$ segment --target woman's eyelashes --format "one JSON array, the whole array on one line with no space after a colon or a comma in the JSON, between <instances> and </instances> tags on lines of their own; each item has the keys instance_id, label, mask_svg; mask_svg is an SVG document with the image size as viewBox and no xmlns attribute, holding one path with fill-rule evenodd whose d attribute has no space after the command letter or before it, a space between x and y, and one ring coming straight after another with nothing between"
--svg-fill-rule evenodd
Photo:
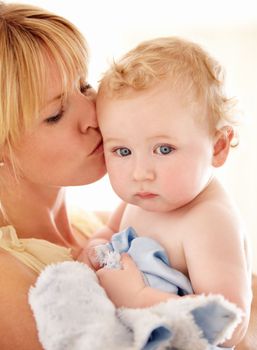
<instances>
[{"instance_id":1,"label":"woman's eyelashes","mask_svg":"<svg viewBox=\"0 0 257 350\"><path fill-rule=\"evenodd\" d=\"M89 83L81 83L80 86L80 91L81 93L86 95L89 91L90 89L91 91L92 87Z\"/></svg>"},{"instance_id":2,"label":"woman's eyelashes","mask_svg":"<svg viewBox=\"0 0 257 350\"><path fill-rule=\"evenodd\" d=\"M64 110L63 106L62 106L59 112L55 115L49 117L44 121L48 124L54 124L59 122L63 116L64 114ZM92 88L92 86L90 84L86 83L81 83L79 89L81 94L87 95Z\"/></svg>"},{"instance_id":3,"label":"woman's eyelashes","mask_svg":"<svg viewBox=\"0 0 257 350\"><path fill-rule=\"evenodd\" d=\"M63 117L64 111L62 108L56 115L51 116L46 119L45 120L46 123L49 124L54 124L58 122L59 122L59 120Z\"/></svg>"}]
</instances>

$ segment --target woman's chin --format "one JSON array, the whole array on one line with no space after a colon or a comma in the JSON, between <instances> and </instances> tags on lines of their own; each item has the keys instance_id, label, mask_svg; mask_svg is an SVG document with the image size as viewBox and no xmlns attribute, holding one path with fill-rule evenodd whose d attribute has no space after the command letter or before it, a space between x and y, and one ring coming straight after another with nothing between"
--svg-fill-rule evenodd
<instances>
[{"instance_id":1,"label":"woman's chin","mask_svg":"<svg viewBox=\"0 0 257 350\"><path fill-rule=\"evenodd\" d=\"M79 179L74 179L74 184L68 186L79 186L84 185L91 184L100 180L106 173L106 168L104 164L103 164L97 168L95 168L93 172L91 169L90 174L85 174L87 175L83 178Z\"/></svg>"}]
</instances>

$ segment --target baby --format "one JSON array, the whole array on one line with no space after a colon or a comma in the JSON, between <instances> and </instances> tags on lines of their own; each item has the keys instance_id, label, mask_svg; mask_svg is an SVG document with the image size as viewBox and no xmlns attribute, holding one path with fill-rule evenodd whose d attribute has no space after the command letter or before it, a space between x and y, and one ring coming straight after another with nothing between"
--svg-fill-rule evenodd
<instances>
[{"instance_id":1,"label":"baby","mask_svg":"<svg viewBox=\"0 0 257 350\"><path fill-rule=\"evenodd\" d=\"M245 317L230 339L224 346L231 347L240 342L247 328L251 303L250 268L246 240L237 211L225 190L214 175L214 170L225 163L234 137L231 101L223 93L223 83L220 65L200 47L194 43L172 37L156 39L144 42L129 52L106 72L101 82L97 99L97 111L99 124L103 137L105 158L111 185L123 202L110 218L108 225L95 235L90 244L91 248L100 243L110 241L113 234L132 227L138 238L150 238L164 248L171 267L190 281L193 290L183 294L220 294L244 310ZM97 272L100 282L115 305L135 308L148 306L179 296L148 285L132 259L126 254L121 254L122 269L113 269L101 268ZM93 258L89 247L89 255L95 270L99 268ZM141 243L143 253L145 243Z\"/></svg>"}]
</instances>

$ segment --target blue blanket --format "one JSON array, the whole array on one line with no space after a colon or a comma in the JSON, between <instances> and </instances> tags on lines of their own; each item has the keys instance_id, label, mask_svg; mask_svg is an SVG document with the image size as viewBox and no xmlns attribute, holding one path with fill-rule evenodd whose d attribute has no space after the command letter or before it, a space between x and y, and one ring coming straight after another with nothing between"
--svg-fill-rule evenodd
<instances>
[{"instance_id":1,"label":"blue blanket","mask_svg":"<svg viewBox=\"0 0 257 350\"><path fill-rule=\"evenodd\" d=\"M213 350L231 336L241 319L242 313L235 305L227 301L221 295L214 295L174 298L148 308L138 309L116 308L106 294L104 289L100 286L95 272L83 263L66 261L62 263L48 266L40 275L37 280L35 286L31 287L29 295L29 302L35 318L40 342L45 350L100 350L104 349L121 350ZM137 237L132 228L113 236L109 245L103 245L100 250L100 260L108 267L119 268L119 261L120 253L126 251L131 255L143 272L147 283L158 288L182 295L193 293L189 280L183 275L171 267L165 252L155 241L149 239Z\"/></svg>"},{"instance_id":2,"label":"blue blanket","mask_svg":"<svg viewBox=\"0 0 257 350\"><path fill-rule=\"evenodd\" d=\"M189 279L182 273L172 267L169 261L169 259L163 247L156 241L148 237L138 237L132 226L122 231L113 235L110 242L106 244L104 249L98 251L99 259L106 265L110 266L110 259L112 259L111 251L116 254L127 253L131 256L139 269L144 274L145 283L151 287L159 289L165 292L168 292L182 296L194 293ZM217 308L215 312L216 305L209 305L207 309L199 309L193 313L196 322L201 328L205 337L206 337L211 345L214 340L217 332L217 328L224 327L226 323L226 321ZM118 259L116 259L116 264L113 264L112 268L120 268ZM213 346L212 349L221 349L223 348ZM207 314L216 316L211 318ZM158 337L161 342L160 333Z\"/></svg>"}]
</instances>

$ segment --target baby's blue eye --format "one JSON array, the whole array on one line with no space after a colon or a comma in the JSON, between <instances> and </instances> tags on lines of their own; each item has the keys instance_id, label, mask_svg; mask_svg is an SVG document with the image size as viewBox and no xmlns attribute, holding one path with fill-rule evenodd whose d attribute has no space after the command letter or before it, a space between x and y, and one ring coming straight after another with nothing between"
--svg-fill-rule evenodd
<instances>
[{"instance_id":1,"label":"baby's blue eye","mask_svg":"<svg viewBox=\"0 0 257 350\"><path fill-rule=\"evenodd\" d=\"M172 152L175 149L171 146L169 145L160 145L162 146L158 146L155 150L155 151L157 154L166 155Z\"/></svg>"},{"instance_id":2,"label":"baby's blue eye","mask_svg":"<svg viewBox=\"0 0 257 350\"><path fill-rule=\"evenodd\" d=\"M116 154L122 157L125 157L130 155L131 153L131 152L128 148L124 147L120 148L117 148L115 151Z\"/></svg>"}]
</instances>

